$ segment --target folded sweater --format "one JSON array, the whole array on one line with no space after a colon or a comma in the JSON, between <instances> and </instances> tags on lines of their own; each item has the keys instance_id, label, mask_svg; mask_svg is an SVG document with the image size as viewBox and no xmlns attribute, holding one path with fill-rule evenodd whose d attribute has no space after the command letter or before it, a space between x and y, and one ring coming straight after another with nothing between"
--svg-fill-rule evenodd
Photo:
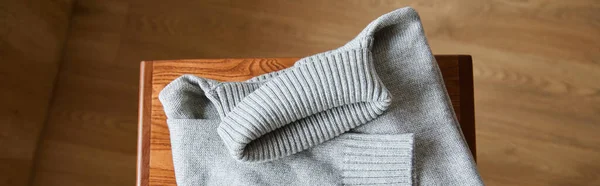
<instances>
[{"instance_id":1,"label":"folded sweater","mask_svg":"<svg viewBox=\"0 0 600 186\"><path fill-rule=\"evenodd\" d=\"M429 185L483 185L472 157L463 137L446 91L439 69L426 41L418 15L412 8L402 8L382 16L371 23L355 38L340 48L300 59L290 68L258 76L244 82L223 82L189 75L185 75L173 81L162 90L159 97L168 119L177 185Z\"/></svg>"}]
</instances>

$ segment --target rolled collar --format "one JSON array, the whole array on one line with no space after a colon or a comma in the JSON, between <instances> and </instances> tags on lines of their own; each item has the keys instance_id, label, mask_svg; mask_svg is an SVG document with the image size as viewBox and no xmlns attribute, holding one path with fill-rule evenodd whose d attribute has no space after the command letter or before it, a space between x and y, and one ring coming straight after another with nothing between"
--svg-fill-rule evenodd
<instances>
[{"instance_id":1,"label":"rolled collar","mask_svg":"<svg viewBox=\"0 0 600 186\"><path fill-rule=\"evenodd\" d=\"M218 128L218 133L233 157L238 160L253 162L267 161L291 155L331 139L351 129L371 121L386 110L391 101L390 93L382 84L373 67L371 54L369 50L362 48L321 54L302 59L293 66L270 77L263 77L244 82L224 83L214 83L205 94L217 105L221 118L221 122Z\"/></svg>"}]
</instances>

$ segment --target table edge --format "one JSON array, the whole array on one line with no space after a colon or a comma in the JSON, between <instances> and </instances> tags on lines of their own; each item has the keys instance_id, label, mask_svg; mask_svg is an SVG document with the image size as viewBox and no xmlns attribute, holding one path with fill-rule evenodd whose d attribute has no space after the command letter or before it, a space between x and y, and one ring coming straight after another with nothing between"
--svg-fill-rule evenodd
<instances>
[{"instance_id":1,"label":"table edge","mask_svg":"<svg viewBox=\"0 0 600 186\"><path fill-rule=\"evenodd\" d=\"M464 123L458 125L461 126L461 131L465 139L469 139L473 143L467 143L472 155L475 162L477 161L476 150L476 132L474 94L474 84L473 69L472 56L468 55L457 55L458 59L459 71L459 85L460 98L461 120L460 122ZM470 126L473 128L465 128L462 126Z\"/></svg>"},{"instance_id":2,"label":"table edge","mask_svg":"<svg viewBox=\"0 0 600 186\"><path fill-rule=\"evenodd\" d=\"M136 177L136 186L142 186L149 185L150 157L150 137L152 98L152 75L154 62L164 62L173 60L160 60L158 61L141 61L140 66L139 103L138 116L138 131ZM466 126L473 126L473 128L467 128L467 130L473 130L473 132L463 132L464 128L460 125L464 138L472 140L472 144L467 143L474 159L476 162L476 149L475 126L474 101L473 70L472 55L448 54L442 55L435 55L435 57L452 57L457 59L459 67L460 98L461 116L461 122L471 124ZM186 59L181 61L187 61Z\"/></svg>"},{"instance_id":3,"label":"table edge","mask_svg":"<svg viewBox=\"0 0 600 186\"><path fill-rule=\"evenodd\" d=\"M144 186L149 184L150 146L150 137L152 98L152 81L153 61L142 61L140 65L139 99L138 114L138 136L137 149L136 182L136 186Z\"/></svg>"}]
</instances>

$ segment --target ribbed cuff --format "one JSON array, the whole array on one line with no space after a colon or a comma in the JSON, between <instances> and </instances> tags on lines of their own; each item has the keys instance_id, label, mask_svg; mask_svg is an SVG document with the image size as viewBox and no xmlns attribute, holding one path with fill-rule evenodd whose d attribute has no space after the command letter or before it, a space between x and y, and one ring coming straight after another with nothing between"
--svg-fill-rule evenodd
<instances>
[{"instance_id":1,"label":"ribbed cuff","mask_svg":"<svg viewBox=\"0 0 600 186\"><path fill-rule=\"evenodd\" d=\"M357 49L336 53L327 53L303 59L294 66L267 80L253 91L235 104L222 104L224 113L218 132L233 157L241 161L268 161L296 153L329 140L351 129L371 121L385 111L391 102L391 98L387 89L383 86L374 69L370 52L366 49ZM228 95L218 95L218 97L232 97ZM228 106L235 106L232 108L224 108Z\"/></svg>"},{"instance_id":2,"label":"ribbed cuff","mask_svg":"<svg viewBox=\"0 0 600 186\"><path fill-rule=\"evenodd\" d=\"M345 134L335 139L340 141L344 147L344 160L342 166L343 185L349 185L412 185L413 134L388 135L368 134Z\"/></svg>"}]
</instances>

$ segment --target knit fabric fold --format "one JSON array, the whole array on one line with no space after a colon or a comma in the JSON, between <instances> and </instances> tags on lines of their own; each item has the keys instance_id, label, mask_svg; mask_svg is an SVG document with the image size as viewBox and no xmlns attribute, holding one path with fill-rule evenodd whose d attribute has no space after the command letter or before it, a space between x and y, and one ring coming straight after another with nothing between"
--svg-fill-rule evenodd
<instances>
[{"instance_id":1,"label":"knit fabric fold","mask_svg":"<svg viewBox=\"0 0 600 186\"><path fill-rule=\"evenodd\" d=\"M436 62L428 46L418 14L412 8L402 8L382 16L372 22L355 38L339 48L300 59L290 68L258 76L242 82L221 82L192 75L184 75L170 83L160 92L159 97L167 116L177 185L402 185L483 185L461 132Z\"/></svg>"},{"instance_id":2,"label":"knit fabric fold","mask_svg":"<svg viewBox=\"0 0 600 186\"><path fill-rule=\"evenodd\" d=\"M413 184L413 134L371 134L345 133L334 139L293 155L269 162L257 163L244 163L229 157L227 151L220 142L220 137L214 132L219 124L219 120L191 119L168 119L171 136L171 145L173 149L194 149L185 153L173 153L173 160L178 185L268 185L320 185L324 186L345 185L397 185L408 186Z\"/></svg>"},{"instance_id":3,"label":"knit fabric fold","mask_svg":"<svg viewBox=\"0 0 600 186\"><path fill-rule=\"evenodd\" d=\"M258 88L241 100L222 120L218 132L233 157L242 161L268 161L293 154L331 139L360 125L365 124L384 112L388 107L391 100L389 93L378 78L372 66L369 51L364 49L357 49L304 59L308 62L295 66L264 83Z\"/></svg>"}]
</instances>

